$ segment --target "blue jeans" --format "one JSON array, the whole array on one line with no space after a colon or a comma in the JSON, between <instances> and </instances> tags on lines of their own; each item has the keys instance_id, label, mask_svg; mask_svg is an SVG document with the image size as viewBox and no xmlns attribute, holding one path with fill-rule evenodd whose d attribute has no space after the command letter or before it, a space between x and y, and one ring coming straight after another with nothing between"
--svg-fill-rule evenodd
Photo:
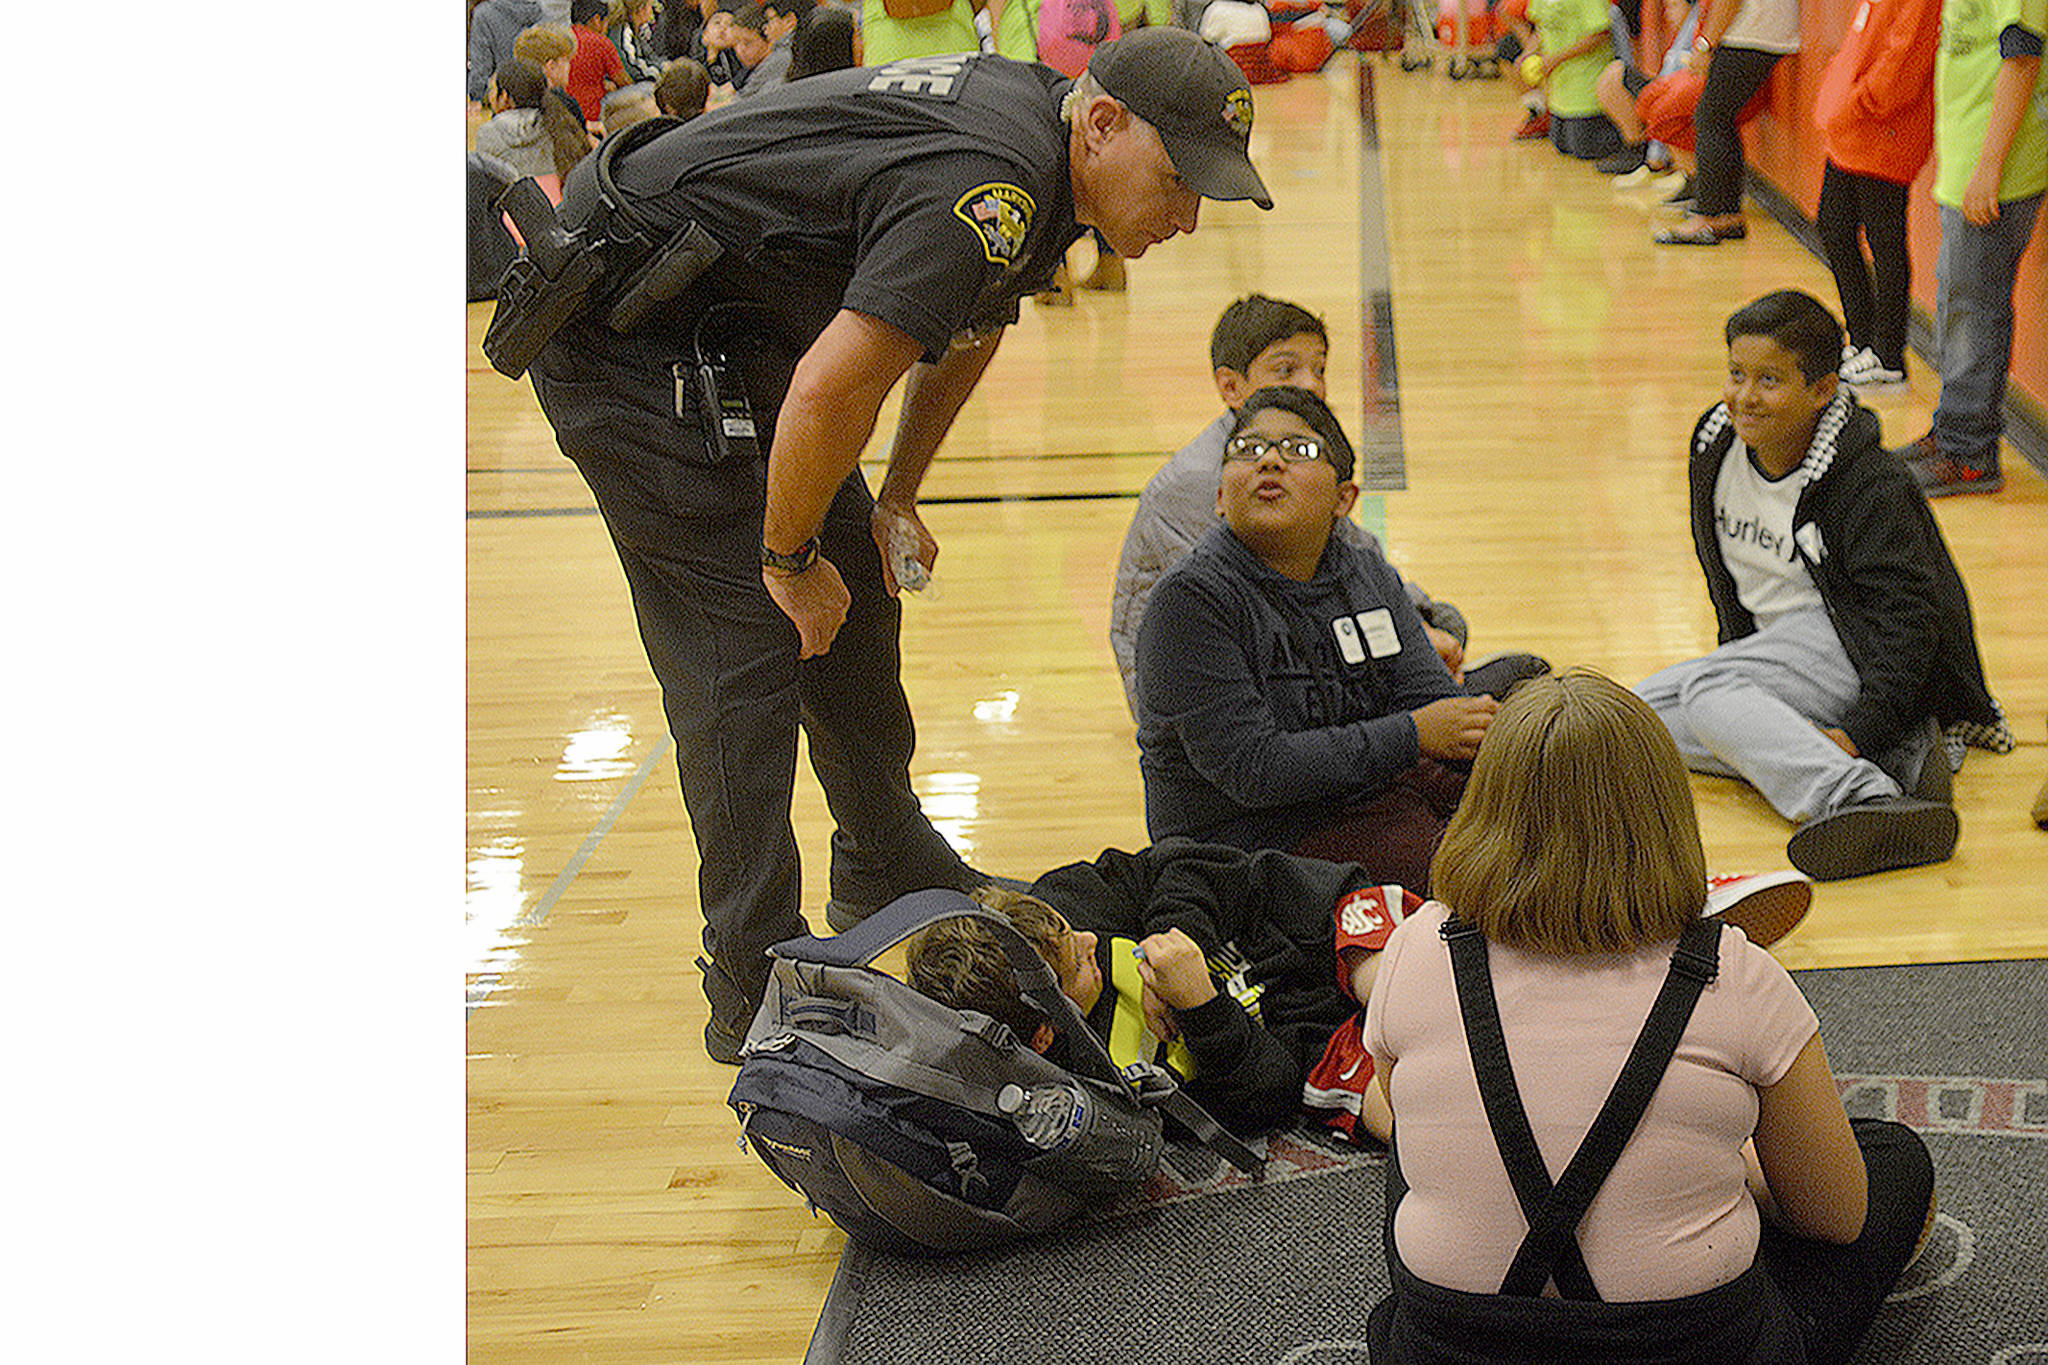
<instances>
[{"instance_id":1,"label":"blue jeans","mask_svg":"<svg viewBox=\"0 0 2048 1365\"><path fill-rule=\"evenodd\" d=\"M2021 256L2030 238L2044 195L2038 194L2001 204L1998 219L1983 228L1969 223L1960 210L1940 204L1941 240L1937 264L1936 349L1943 384L1933 426L1936 448L1945 456L1995 470L2003 428L2002 406L2011 359L2014 322L2012 296Z\"/></svg>"}]
</instances>

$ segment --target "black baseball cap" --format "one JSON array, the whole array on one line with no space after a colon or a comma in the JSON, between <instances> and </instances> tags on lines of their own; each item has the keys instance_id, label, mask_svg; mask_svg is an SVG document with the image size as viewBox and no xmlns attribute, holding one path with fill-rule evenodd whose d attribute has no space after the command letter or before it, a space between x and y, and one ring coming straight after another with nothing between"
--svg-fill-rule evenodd
<instances>
[{"instance_id":1,"label":"black baseball cap","mask_svg":"<svg viewBox=\"0 0 2048 1365\"><path fill-rule=\"evenodd\" d=\"M1272 209L1271 197L1248 155L1248 139L1254 117L1249 84L1236 64L1218 47L1186 29L1166 26L1138 29L1096 49L1087 69L1101 88L1157 130L1177 173L1202 196L1218 200L1251 200L1263 209Z\"/></svg>"}]
</instances>

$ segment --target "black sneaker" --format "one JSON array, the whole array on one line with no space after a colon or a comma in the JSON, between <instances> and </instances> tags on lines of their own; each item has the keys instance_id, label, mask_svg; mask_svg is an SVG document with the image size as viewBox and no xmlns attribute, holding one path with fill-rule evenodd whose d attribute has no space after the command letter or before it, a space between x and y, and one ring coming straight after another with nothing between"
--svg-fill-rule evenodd
<instances>
[{"instance_id":1,"label":"black sneaker","mask_svg":"<svg viewBox=\"0 0 2048 1365\"><path fill-rule=\"evenodd\" d=\"M1807 822L1794 834L1787 847L1787 856L1796 869L1817 881L1840 880L1895 869L1940 863L1952 856L1959 834L1959 821L1952 806L1906 795L1846 807Z\"/></svg>"},{"instance_id":2,"label":"black sneaker","mask_svg":"<svg viewBox=\"0 0 2048 1365\"><path fill-rule=\"evenodd\" d=\"M1916 799L1943 804L1953 804L1953 774L1946 745L1938 738L1926 754L1916 781L1908 793Z\"/></svg>"},{"instance_id":3,"label":"black sneaker","mask_svg":"<svg viewBox=\"0 0 2048 1365\"><path fill-rule=\"evenodd\" d=\"M1547 660L1530 653L1510 652L1490 658L1479 664L1467 667L1464 672L1464 687L1470 695L1485 694L1503 702L1512 690L1523 681L1549 673L1552 667Z\"/></svg>"},{"instance_id":4,"label":"black sneaker","mask_svg":"<svg viewBox=\"0 0 2048 1365\"><path fill-rule=\"evenodd\" d=\"M1643 145L1626 146L1622 151L1598 160L1596 167L1601 174L1618 176L1634 171L1646 164L1646 151Z\"/></svg>"}]
</instances>

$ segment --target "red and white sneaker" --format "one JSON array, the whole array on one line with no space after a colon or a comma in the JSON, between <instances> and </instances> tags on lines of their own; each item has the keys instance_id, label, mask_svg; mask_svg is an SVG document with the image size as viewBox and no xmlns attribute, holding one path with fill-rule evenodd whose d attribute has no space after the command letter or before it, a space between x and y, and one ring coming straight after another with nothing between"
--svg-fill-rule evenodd
<instances>
[{"instance_id":1,"label":"red and white sneaker","mask_svg":"<svg viewBox=\"0 0 2048 1365\"><path fill-rule=\"evenodd\" d=\"M1752 942L1767 948L1786 936L1803 920L1812 903L1812 881L1798 871L1786 870L1772 873L1711 875L1707 883L1707 898L1703 916L1716 916L1741 929Z\"/></svg>"}]
</instances>

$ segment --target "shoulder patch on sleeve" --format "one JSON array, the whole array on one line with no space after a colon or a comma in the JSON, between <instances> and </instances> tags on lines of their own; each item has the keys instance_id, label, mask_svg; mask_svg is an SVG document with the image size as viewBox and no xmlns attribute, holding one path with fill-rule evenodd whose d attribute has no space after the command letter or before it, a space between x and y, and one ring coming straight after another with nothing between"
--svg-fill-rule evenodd
<instances>
[{"instance_id":1,"label":"shoulder patch on sleeve","mask_svg":"<svg viewBox=\"0 0 2048 1365\"><path fill-rule=\"evenodd\" d=\"M1032 198L1018 186L1000 182L982 184L964 194L955 205L954 214L978 234L986 259L998 265L1012 265L1021 251L1030 227L1035 208Z\"/></svg>"}]
</instances>

